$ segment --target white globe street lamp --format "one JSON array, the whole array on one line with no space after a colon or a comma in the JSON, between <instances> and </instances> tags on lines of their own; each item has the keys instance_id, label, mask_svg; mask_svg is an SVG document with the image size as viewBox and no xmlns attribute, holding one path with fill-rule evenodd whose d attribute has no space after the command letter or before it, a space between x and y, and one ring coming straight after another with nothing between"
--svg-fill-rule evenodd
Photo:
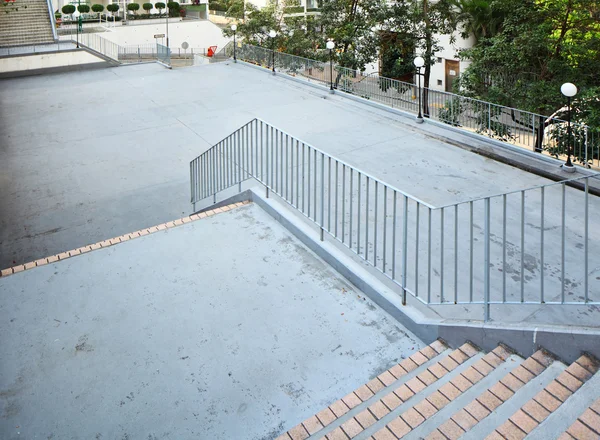
<instances>
[{"instance_id":1,"label":"white globe street lamp","mask_svg":"<svg viewBox=\"0 0 600 440\"><path fill-rule=\"evenodd\" d=\"M416 119L416 123L423 123L422 111L421 86L421 69L425 63L424 57L418 56L412 61L417 69L418 85L418 115Z\"/></svg>"},{"instance_id":2,"label":"white globe street lamp","mask_svg":"<svg viewBox=\"0 0 600 440\"><path fill-rule=\"evenodd\" d=\"M332 52L335 47L335 42L331 39L326 42L326 47L329 51L330 59L330 93L332 94L334 93L333 80L333 52Z\"/></svg>"},{"instance_id":3,"label":"white globe street lamp","mask_svg":"<svg viewBox=\"0 0 600 440\"><path fill-rule=\"evenodd\" d=\"M236 52L236 34L237 26L236 24L232 24L231 26L231 30L233 31L234 42L234 46L233 53L234 63L237 63Z\"/></svg>"},{"instance_id":4,"label":"white globe street lamp","mask_svg":"<svg viewBox=\"0 0 600 440\"><path fill-rule=\"evenodd\" d=\"M277 32L274 30L270 30L269 32L269 36L271 39L272 62L272 72L274 76L275 74L275 37L277 36Z\"/></svg>"},{"instance_id":5,"label":"white globe street lamp","mask_svg":"<svg viewBox=\"0 0 600 440\"><path fill-rule=\"evenodd\" d=\"M567 151L567 159L566 163L562 165L563 170L570 172L574 172L575 169L571 160L571 156L573 153L573 143L571 125L571 98L577 94L577 88L574 84L570 83L564 83L561 87L561 93L567 97L568 107L567 117L568 127L567 134L568 138Z\"/></svg>"}]
</instances>

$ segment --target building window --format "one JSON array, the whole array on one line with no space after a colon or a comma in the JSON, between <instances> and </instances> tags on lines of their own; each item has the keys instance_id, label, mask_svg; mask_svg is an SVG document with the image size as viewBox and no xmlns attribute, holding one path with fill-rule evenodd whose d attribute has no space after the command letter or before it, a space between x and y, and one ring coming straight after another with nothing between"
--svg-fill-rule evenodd
<instances>
[{"instance_id":1,"label":"building window","mask_svg":"<svg viewBox=\"0 0 600 440\"><path fill-rule=\"evenodd\" d=\"M444 85L443 84L442 80L438 79L437 81L437 85L440 86Z\"/></svg>"},{"instance_id":2,"label":"building window","mask_svg":"<svg viewBox=\"0 0 600 440\"><path fill-rule=\"evenodd\" d=\"M437 58L437 63L442 63L442 58L440 57Z\"/></svg>"}]
</instances>

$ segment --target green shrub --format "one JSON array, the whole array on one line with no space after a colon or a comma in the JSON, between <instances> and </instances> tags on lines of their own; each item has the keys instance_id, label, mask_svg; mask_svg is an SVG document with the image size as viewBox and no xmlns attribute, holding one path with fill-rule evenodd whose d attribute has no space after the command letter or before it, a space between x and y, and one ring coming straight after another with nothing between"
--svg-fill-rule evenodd
<instances>
[{"instance_id":1,"label":"green shrub","mask_svg":"<svg viewBox=\"0 0 600 440\"><path fill-rule=\"evenodd\" d=\"M134 14L136 14L140 7L141 6L137 3L131 3L127 5L127 9L130 11L133 11Z\"/></svg>"},{"instance_id":2,"label":"green shrub","mask_svg":"<svg viewBox=\"0 0 600 440\"><path fill-rule=\"evenodd\" d=\"M104 5L100 4L93 4L91 8L93 12L100 13L104 11Z\"/></svg>"},{"instance_id":3,"label":"green shrub","mask_svg":"<svg viewBox=\"0 0 600 440\"><path fill-rule=\"evenodd\" d=\"M69 15L74 13L76 9L74 5L68 4L70 5L67 5L63 6L62 11L65 14Z\"/></svg>"},{"instance_id":4,"label":"green shrub","mask_svg":"<svg viewBox=\"0 0 600 440\"><path fill-rule=\"evenodd\" d=\"M169 2L168 1L167 6L169 10L169 16L172 17L179 17L180 13L179 12L180 6L178 2Z\"/></svg>"},{"instance_id":5,"label":"green shrub","mask_svg":"<svg viewBox=\"0 0 600 440\"><path fill-rule=\"evenodd\" d=\"M153 4L151 3L144 3L142 6L143 9L149 14L150 12L153 8Z\"/></svg>"},{"instance_id":6,"label":"green shrub","mask_svg":"<svg viewBox=\"0 0 600 440\"><path fill-rule=\"evenodd\" d=\"M156 2L154 6L159 12L159 16L162 15L162 11L166 8L166 4L162 2Z\"/></svg>"},{"instance_id":7,"label":"green shrub","mask_svg":"<svg viewBox=\"0 0 600 440\"><path fill-rule=\"evenodd\" d=\"M113 3L108 5L107 5L106 9L114 15L114 13L118 12L119 8L119 4L115 3Z\"/></svg>"},{"instance_id":8,"label":"green shrub","mask_svg":"<svg viewBox=\"0 0 600 440\"><path fill-rule=\"evenodd\" d=\"M55 13L55 18L57 19L62 18L62 14L58 12Z\"/></svg>"},{"instance_id":9,"label":"green shrub","mask_svg":"<svg viewBox=\"0 0 600 440\"><path fill-rule=\"evenodd\" d=\"M90 7L89 6L85 4L82 4L77 7L77 9L78 11L83 14L89 13L90 9Z\"/></svg>"}]
</instances>

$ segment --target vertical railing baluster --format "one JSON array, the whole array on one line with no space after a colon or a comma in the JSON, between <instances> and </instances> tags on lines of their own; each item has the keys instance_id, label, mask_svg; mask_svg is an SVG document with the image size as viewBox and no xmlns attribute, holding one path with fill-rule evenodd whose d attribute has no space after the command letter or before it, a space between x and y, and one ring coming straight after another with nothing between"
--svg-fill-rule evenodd
<instances>
[{"instance_id":1,"label":"vertical railing baluster","mask_svg":"<svg viewBox=\"0 0 600 440\"><path fill-rule=\"evenodd\" d=\"M314 179L314 187L313 185L314 197L313 199L314 203L314 221L318 223L318 217L317 219L318 214L317 209L317 201L318 203L317 196L317 150L313 149L314 153L314 168L313 166L314 171L313 175Z\"/></svg>"},{"instance_id":2,"label":"vertical railing baluster","mask_svg":"<svg viewBox=\"0 0 600 440\"><path fill-rule=\"evenodd\" d=\"M565 183L562 183L562 212L561 216L562 220L561 227L561 304L565 302L565 252L566 240L565 236L566 214L566 199L565 201L566 193L566 187Z\"/></svg>"},{"instance_id":3,"label":"vertical railing baluster","mask_svg":"<svg viewBox=\"0 0 600 440\"><path fill-rule=\"evenodd\" d=\"M428 207L428 266L427 270L428 276L427 274L428 279L427 296L427 304L431 303L431 246L432 242L431 238L432 232L431 228L432 220L432 209Z\"/></svg>"},{"instance_id":4,"label":"vertical railing baluster","mask_svg":"<svg viewBox=\"0 0 600 440\"><path fill-rule=\"evenodd\" d=\"M403 305L406 305L406 291L408 286L407 279L408 243L408 197L405 195L403 195L403 230L402 241L403 239L402 248L402 290L403 288L402 297Z\"/></svg>"},{"instance_id":5,"label":"vertical railing baluster","mask_svg":"<svg viewBox=\"0 0 600 440\"><path fill-rule=\"evenodd\" d=\"M490 199L489 197L484 200L484 273L484 322L489 321L490 317Z\"/></svg>"},{"instance_id":6,"label":"vertical railing baluster","mask_svg":"<svg viewBox=\"0 0 600 440\"><path fill-rule=\"evenodd\" d=\"M507 302L506 301L506 242L507 220L507 196L505 193L503 196L503 221L502 228L502 293L503 303Z\"/></svg>"},{"instance_id":7,"label":"vertical railing baluster","mask_svg":"<svg viewBox=\"0 0 600 440\"><path fill-rule=\"evenodd\" d=\"M338 238L338 207L339 197L338 193L339 185L339 178L338 171L339 167L339 163L336 159L335 164L335 216L334 220L335 224L335 237Z\"/></svg>"},{"instance_id":8,"label":"vertical railing baluster","mask_svg":"<svg viewBox=\"0 0 600 440\"><path fill-rule=\"evenodd\" d=\"M419 256L420 258L419 251L419 243L420 233L419 235L420 227L420 209L421 203L416 202L416 224L415 237L416 235L415 244L415 297L418 298L419 296ZM408 213L404 213L405 217Z\"/></svg>"},{"instance_id":9,"label":"vertical railing baluster","mask_svg":"<svg viewBox=\"0 0 600 440\"><path fill-rule=\"evenodd\" d=\"M540 223L540 303L545 303L544 294L544 244L545 222L545 187L541 186L541 200Z\"/></svg>"},{"instance_id":10,"label":"vertical railing baluster","mask_svg":"<svg viewBox=\"0 0 600 440\"><path fill-rule=\"evenodd\" d=\"M361 186L361 173L357 172L358 176L357 189L358 193L357 210L357 241L356 243L357 255L360 255L360 241L361 219L361 191L362 187Z\"/></svg>"},{"instance_id":11,"label":"vertical railing baluster","mask_svg":"<svg viewBox=\"0 0 600 440\"><path fill-rule=\"evenodd\" d=\"M327 215L328 213L327 226L328 232L332 233L331 232L331 196L332 192L331 185L331 156L328 156L328 194Z\"/></svg>"},{"instance_id":12,"label":"vertical railing baluster","mask_svg":"<svg viewBox=\"0 0 600 440\"><path fill-rule=\"evenodd\" d=\"M350 201L349 212L349 248L352 249L352 244L353 228L352 230L353 222L353 216L352 218L353 210L353 168L350 168L349 183L350 181L349 203Z\"/></svg>"},{"instance_id":13,"label":"vertical railing baluster","mask_svg":"<svg viewBox=\"0 0 600 440\"><path fill-rule=\"evenodd\" d=\"M321 153L321 207L320 240L323 241L324 239L324 202L325 196L324 192L325 188L324 170L325 168L324 166L325 162L324 157L324 153Z\"/></svg>"},{"instance_id":14,"label":"vertical railing baluster","mask_svg":"<svg viewBox=\"0 0 600 440\"><path fill-rule=\"evenodd\" d=\"M441 242L440 243L440 292L441 302L444 303L444 212L445 214L444 208L441 208L440 219L440 227L441 225L440 238Z\"/></svg>"},{"instance_id":15,"label":"vertical railing baluster","mask_svg":"<svg viewBox=\"0 0 600 440\"><path fill-rule=\"evenodd\" d=\"M469 201L470 227L470 241L469 274L469 302L472 303L473 301L473 248L474 244L473 235L473 201Z\"/></svg>"},{"instance_id":16,"label":"vertical railing baluster","mask_svg":"<svg viewBox=\"0 0 600 440\"><path fill-rule=\"evenodd\" d=\"M397 193L395 189L393 192L393 214L392 237L392 280L396 280L396 245L397 213ZM403 214L406 215L406 213Z\"/></svg>"},{"instance_id":17,"label":"vertical railing baluster","mask_svg":"<svg viewBox=\"0 0 600 440\"><path fill-rule=\"evenodd\" d=\"M454 267L454 304L458 304L458 203L454 207Z\"/></svg>"},{"instance_id":18,"label":"vertical railing baluster","mask_svg":"<svg viewBox=\"0 0 600 440\"><path fill-rule=\"evenodd\" d=\"M378 183L379 182L375 181L375 191L374 198L375 196L374 209L374 230L373 237L374 235L373 258L373 264L376 269L377 265L377 243L378 233L377 229L378 223Z\"/></svg>"},{"instance_id":19,"label":"vertical railing baluster","mask_svg":"<svg viewBox=\"0 0 600 440\"><path fill-rule=\"evenodd\" d=\"M520 287L521 303L525 302L524 301L524 279L525 275L524 274L525 242L525 191L521 191L521 272Z\"/></svg>"},{"instance_id":20,"label":"vertical railing baluster","mask_svg":"<svg viewBox=\"0 0 600 440\"><path fill-rule=\"evenodd\" d=\"M589 236L589 177L585 177L585 182L584 205L584 300L587 304L589 300L589 284L588 286L589 278L589 250L588 246Z\"/></svg>"},{"instance_id":21,"label":"vertical railing baluster","mask_svg":"<svg viewBox=\"0 0 600 440\"><path fill-rule=\"evenodd\" d=\"M385 275L386 272L386 254L387 246L386 248L387 240L387 185L384 185L384 193L383 197L384 201L383 214L383 253L382 270Z\"/></svg>"}]
</instances>

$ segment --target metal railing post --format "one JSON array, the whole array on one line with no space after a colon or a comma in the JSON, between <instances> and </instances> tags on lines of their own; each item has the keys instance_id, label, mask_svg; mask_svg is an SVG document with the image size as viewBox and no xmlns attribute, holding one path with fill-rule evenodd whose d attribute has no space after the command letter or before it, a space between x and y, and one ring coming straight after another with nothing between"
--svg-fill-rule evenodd
<instances>
[{"instance_id":1,"label":"metal railing post","mask_svg":"<svg viewBox=\"0 0 600 440\"><path fill-rule=\"evenodd\" d=\"M484 277L484 322L490 321L490 248L490 199L489 197L484 200Z\"/></svg>"}]
</instances>

